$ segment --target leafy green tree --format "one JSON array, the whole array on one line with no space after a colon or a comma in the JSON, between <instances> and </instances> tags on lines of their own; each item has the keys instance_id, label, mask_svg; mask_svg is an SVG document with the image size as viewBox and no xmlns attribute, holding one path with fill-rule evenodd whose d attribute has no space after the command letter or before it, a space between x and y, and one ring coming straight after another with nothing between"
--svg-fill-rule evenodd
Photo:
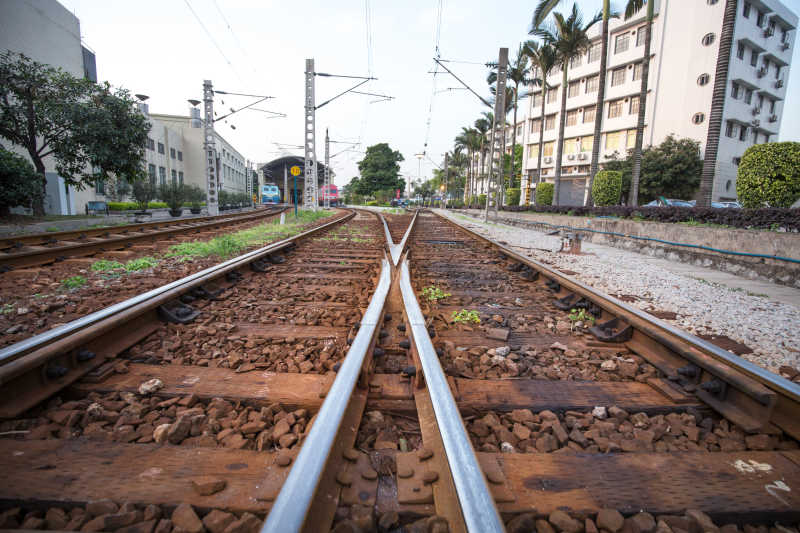
<instances>
[{"instance_id":1,"label":"leafy green tree","mask_svg":"<svg viewBox=\"0 0 800 533\"><path fill-rule=\"evenodd\" d=\"M538 154L536 183L540 182L541 176L543 145L543 134L544 130L546 98L547 92L550 88L546 81L548 77L557 64L557 58L555 49L552 46L534 41L527 41L525 44L525 49L531 60L534 66L534 70L532 78L532 83L541 87L541 105L539 127ZM535 184L529 184L529 188L535 186Z\"/></svg>"},{"instance_id":2,"label":"leafy green tree","mask_svg":"<svg viewBox=\"0 0 800 533\"><path fill-rule=\"evenodd\" d=\"M149 179L139 179L134 182L132 189L133 196L138 206L140 212L144 212L146 211L150 202L155 199L157 191L155 183L150 181Z\"/></svg>"},{"instance_id":3,"label":"leafy green tree","mask_svg":"<svg viewBox=\"0 0 800 533\"><path fill-rule=\"evenodd\" d=\"M132 181L143 175L142 162L147 136L150 126L145 117L136 111L129 93L123 89L112 90L108 84L99 85L88 80L77 78L61 70L32 60L24 55L7 51L0 56L0 136L26 150L36 171L36 181L43 193L34 199L33 208L36 215L43 215L46 182L45 171L45 159L49 156L54 158L56 171L67 183L80 189L94 185L98 179L106 179L112 173Z\"/></svg>"},{"instance_id":4,"label":"leafy green tree","mask_svg":"<svg viewBox=\"0 0 800 533\"><path fill-rule=\"evenodd\" d=\"M387 143L380 143L367 148L365 156L358 164L360 175L358 190L358 194L372 194L376 191L391 189L405 189L405 180L399 177L400 168L399 163L405 159L399 151L392 150Z\"/></svg>"},{"instance_id":5,"label":"leafy green tree","mask_svg":"<svg viewBox=\"0 0 800 533\"><path fill-rule=\"evenodd\" d=\"M536 193L536 205L541 205L545 206L553 204L554 190L554 184L547 182L541 182L537 184Z\"/></svg>"},{"instance_id":6,"label":"leafy green tree","mask_svg":"<svg viewBox=\"0 0 800 533\"><path fill-rule=\"evenodd\" d=\"M0 147L0 216L8 216L12 207L21 206L28 207L43 193L37 183L35 170L25 158Z\"/></svg>"},{"instance_id":7,"label":"leafy green tree","mask_svg":"<svg viewBox=\"0 0 800 533\"><path fill-rule=\"evenodd\" d=\"M703 165L698 142L688 138L680 139L670 135L659 145L646 148L642 152L641 176L639 194L641 201L646 203L660 196L681 199L691 198L699 187ZM621 171L623 176L622 192L626 198L630 194L634 159L632 150L622 159L617 152L613 154L611 160L604 164L604 170L612 170Z\"/></svg>"},{"instance_id":8,"label":"leafy green tree","mask_svg":"<svg viewBox=\"0 0 800 533\"><path fill-rule=\"evenodd\" d=\"M616 205L619 203L622 190L622 172L610 170L602 170L597 173L593 182L591 192L595 205L600 206L607 206Z\"/></svg>"},{"instance_id":9,"label":"leafy green tree","mask_svg":"<svg viewBox=\"0 0 800 533\"><path fill-rule=\"evenodd\" d=\"M800 142L779 142L751 146L744 152L739 166L736 186L737 195L744 207L753 208L762 207L766 204L772 207L789 207L800 198Z\"/></svg>"}]
</instances>

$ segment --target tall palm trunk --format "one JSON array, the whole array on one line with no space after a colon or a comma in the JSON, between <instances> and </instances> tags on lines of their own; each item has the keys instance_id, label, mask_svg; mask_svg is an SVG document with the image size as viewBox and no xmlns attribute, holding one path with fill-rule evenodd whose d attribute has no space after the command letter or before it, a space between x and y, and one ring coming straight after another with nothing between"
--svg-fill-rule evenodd
<instances>
[{"instance_id":1,"label":"tall palm trunk","mask_svg":"<svg viewBox=\"0 0 800 533\"><path fill-rule=\"evenodd\" d=\"M555 172L554 199L554 205L560 205L560 200L559 196L560 192L561 173L562 165L562 155L564 139L566 104L568 76L568 60L564 62L562 69L563 71L561 97L561 109L559 117L559 131L557 143L556 163Z\"/></svg>"},{"instance_id":2,"label":"tall palm trunk","mask_svg":"<svg viewBox=\"0 0 800 533\"><path fill-rule=\"evenodd\" d=\"M537 188L534 189L534 205L536 202L536 192L538 188L538 184L542 182L542 161L543 143L544 145L543 136L545 121L545 114L547 86L545 77L543 73L541 113L538 153L538 167L537 180L536 182Z\"/></svg>"},{"instance_id":3,"label":"tall palm trunk","mask_svg":"<svg viewBox=\"0 0 800 533\"><path fill-rule=\"evenodd\" d=\"M646 108L646 101L648 86L649 71L652 31L652 25L654 14L654 0L650 0L647 4L647 33L645 41L644 57L642 64L642 71L641 88L639 98L639 105L635 145L634 149L631 188L629 198L629 205L634 206L638 206L638 194L641 170L643 136Z\"/></svg>"},{"instance_id":4,"label":"tall palm trunk","mask_svg":"<svg viewBox=\"0 0 800 533\"><path fill-rule=\"evenodd\" d=\"M480 163L479 162L480 165L478 169L478 173L481 177L482 180L484 175L485 155L485 141L483 141L481 146L479 159Z\"/></svg>"},{"instance_id":5,"label":"tall palm trunk","mask_svg":"<svg viewBox=\"0 0 800 533\"><path fill-rule=\"evenodd\" d=\"M514 98L514 107L513 120L514 124L512 130L511 174L510 187L514 188L516 185L516 175L515 162L516 132L517 122L518 98L519 82L515 83Z\"/></svg>"},{"instance_id":6,"label":"tall palm trunk","mask_svg":"<svg viewBox=\"0 0 800 533\"><path fill-rule=\"evenodd\" d=\"M714 84L705 152L700 188L700 196L697 203L698 207L710 207L711 201L717 156L727 84L729 64L738 4L737 0L726 0L726 2L716 67Z\"/></svg>"},{"instance_id":7,"label":"tall palm trunk","mask_svg":"<svg viewBox=\"0 0 800 533\"><path fill-rule=\"evenodd\" d=\"M609 31L610 0L603 0L603 12L601 42L601 49L600 68L598 80L598 93L595 112L594 132L591 163L590 170L590 177L585 205L590 207L594 203L591 194L592 187L595 176L598 170L603 117L604 117L604 101L606 82L606 75L608 51Z\"/></svg>"}]
</instances>

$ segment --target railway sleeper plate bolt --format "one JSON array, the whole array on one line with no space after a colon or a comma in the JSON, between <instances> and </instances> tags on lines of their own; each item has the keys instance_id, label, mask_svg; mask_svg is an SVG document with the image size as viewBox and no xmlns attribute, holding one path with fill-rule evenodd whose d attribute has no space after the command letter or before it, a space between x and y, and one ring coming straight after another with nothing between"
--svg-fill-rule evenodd
<instances>
[{"instance_id":1,"label":"railway sleeper plate bolt","mask_svg":"<svg viewBox=\"0 0 800 533\"><path fill-rule=\"evenodd\" d=\"M577 303L575 302L576 294L570 294L562 298L556 299L552 304L558 309L563 311L567 311L577 306Z\"/></svg>"},{"instance_id":2,"label":"railway sleeper plate bolt","mask_svg":"<svg viewBox=\"0 0 800 533\"><path fill-rule=\"evenodd\" d=\"M342 452L343 458L350 462L355 462L357 461L359 456L359 452L356 450L351 448L347 448Z\"/></svg>"},{"instance_id":3,"label":"railway sleeper plate bolt","mask_svg":"<svg viewBox=\"0 0 800 533\"><path fill-rule=\"evenodd\" d=\"M243 276L240 272L236 271L231 271L227 273L226 274L226 280L230 283L236 283L242 280Z\"/></svg>"},{"instance_id":4,"label":"railway sleeper plate bolt","mask_svg":"<svg viewBox=\"0 0 800 533\"><path fill-rule=\"evenodd\" d=\"M727 383L724 382L716 378L713 379L700 384L700 388L704 390L721 398L724 396L727 390Z\"/></svg>"},{"instance_id":5,"label":"railway sleeper plate bolt","mask_svg":"<svg viewBox=\"0 0 800 533\"><path fill-rule=\"evenodd\" d=\"M405 332L406 330L406 325L404 324L398 324L397 327L398 331Z\"/></svg>"},{"instance_id":6,"label":"railway sleeper plate bolt","mask_svg":"<svg viewBox=\"0 0 800 533\"><path fill-rule=\"evenodd\" d=\"M551 291L555 292L559 292L561 288L560 284L558 282L549 279L546 283L546 285Z\"/></svg>"},{"instance_id":7,"label":"railway sleeper plate bolt","mask_svg":"<svg viewBox=\"0 0 800 533\"><path fill-rule=\"evenodd\" d=\"M376 471L371 468L367 468L361 472L361 477L366 480L371 481L373 481L377 479L378 475Z\"/></svg>"},{"instance_id":8,"label":"railway sleeper plate bolt","mask_svg":"<svg viewBox=\"0 0 800 533\"><path fill-rule=\"evenodd\" d=\"M434 454L432 450L422 447L424 448L420 448L417 452L418 459L421 461L425 461L431 458Z\"/></svg>"},{"instance_id":9,"label":"railway sleeper plate bolt","mask_svg":"<svg viewBox=\"0 0 800 533\"><path fill-rule=\"evenodd\" d=\"M687 365L677 369L676 372L680 375L689 378L697 378L700 374L699 368L694 365Z\"/></svg>"},{"instance_id":10,"label":"railway sleeper plate bolt","mask_svg":"<svg viewBox=\"0 0 800 533\"><path fill-rule=\"evenodd\" d=\"M589 328L589 332L593 334L597 339L603 342L618 343L624 343L631 339L633 333L633 329L631 325L624 322L617 317L608 321L601 323Z\"/></svg>"},{"instance_id":11,"label":"railway sleeper plate bolt","mask_svg":"<svg viewBox=\"0 0 800 533\"><path fill-rule=\"evenodd\" d=\"M61 365L54 364L46 367L45 374L48 379L58 379L66 375L69 370L65 367Z\"/></svg>"},{"instance_id":12,"label":"railway sleeper plate bolt","mask_svg":"<svg viewBox=\"0 0 800 533\"><path fill-rule=\"evenodd\" d=\"M402 374L407 377L411 377L416 376L417 372L417 370L415 366L411 365L406 367L402 369Z\"/></svg>"},{"instance_id":13,"label":"railway sleeper plate bolt","mask_svg":"<svg viewBox=\"0 0 800 533\"><path fill-rule=\"evenodd\" d=\"M336 480L340 485L348 487L352 485L353 481L352 475L346 471L341 471L336 475Z\"/></svg>"},{"instance_id":14,"label":"railway sleeper plate bolt","mask_svg":"<svg viewBox=\"0 0 800 533\"><path fill-rule=\"evenodd\" d=\"M384 321L387 322L392 320L392 315L389 313L385 313L384 316Z\"/></svg>"},{"instance_id":15,"label":"railway sleeper plate bolt","mask_svg":"<svg viewBox=\"0 0 800 533\"><path fill-rule=\"evenodd\" d=\"M95 358L97 354L87 349L80 349L77 354L77 360L80 362L84 362Z\"/></svg>"},{"instance_id":16,"label":"railway sleeper plate bolt","mask_svg":"<svg viewBox=\"0 0 800 533\"><path fill-rule=\"evenodd\" d=\"M259 260L252 261L249 265L250 269L255 272L264 273L269 270L269 266L262 260L258 259Z\"/></svg>"},{"instance_id":17,"label":"railway sleeper plate bolt","mask_svg":"<svg viewBox=\"0 0 800 533\"><path fill-rule=\"evenodd\" d=\"M405 339L401 341L400 340L399 345L400 347L406 349L410 349L411 345L410 341L407 339Z\"/></svg>"},{"instance_id":18,"label":"railway sleeper plate bolt","mask_svg":"<svg viewBox=\"0 0 800 533\"><path fill-rule=\"evenodd\" d=\"M184 324L190 324L196 317L200 315L200 311L195 310L188 305L178 304L169 308L167 305L162 305L158 307L158 316L169 323Z\"/></svg>"},{"instance_id":19,"label":"railway sleeper plate bolt","mask_svg":"<svg viewBox=\"0 0 800 533\"><path fill-rule=\"evenodd\" d=\"M437 472L433 471L427 471L423 474L422 478L424 484L431 484L438 480L439 476Z\"/></svg>"},{"instance_id":20,"label":"railway sleeper plate bolt","mask_svg":"<svg viewBox=\"0 0 800 533\"><path fill-rule=\"evenodd\" d=\"M379 357L385 355L385 353L384 349L379 347L375 347L373 350L373 355Z\"/></svg>"}]
</instances>

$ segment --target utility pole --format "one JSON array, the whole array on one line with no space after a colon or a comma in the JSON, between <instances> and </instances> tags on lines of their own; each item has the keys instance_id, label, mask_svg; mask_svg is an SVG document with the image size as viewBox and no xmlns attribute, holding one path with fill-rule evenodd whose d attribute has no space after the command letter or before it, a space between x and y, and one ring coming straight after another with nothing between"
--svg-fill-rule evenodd
<instances>
[{"instance_id":1,"label":"utility pole","mask_svg":"<svg viewBox=\"0 0 800 533\"><path fill-rule=\"evenodd\" d=\"M284 203L289 204L290 202L290 198L288 190L288 167L285 163L284 168L284 197L283 199Z\"/></svg>"},{"instance_id":2,"label":"utility pole","mask_svg":"<svg viewBox=\"0 0 800 533\"><path fill-rule=\"evenodd\" d=\"M305 179L303 200L305 209L317 210L317 170L315 146L315 106L314 75L314 58L306 59L305 82L305 120L304 143L305 147L304 154L304 173Z\"/></svg>"},{"instance_id":3,"label":"utility pole","mask_svg":"<svg viewBox=\"0 0 800 533\"><path fill-rule=\"evenodd\" d=\"M447 204L447 194L449 193L448 180L448 173L449 169L448 165L449 161L449 153L445 151L444 158L444 192L443 196L444 196L443 204L446 210Z\"/></svg>"},{"instance_id":4,"label":"utility pole","mask_svg":"<svg viewBox=\"0 0 800 533\"><path fill-rule=\"evenodd\" d=\"M214 94L211 80L204 80L203 86L204 104L204 141L205 163L205 172L207 192L207 196L206 203L209 216L217 216L219 213L217 194L217 177L214 128L213 98Z\"/></svg>"},{"instance_id":5,"label":"utility pole","mask_svg":"<svg viewBox=\"0 0 800 533\"><path fill-rule=\"evenodd\" d=\"M329 139L328 130L326 127L325 146L324 181L323 192L324 206L325 210L330 209L330 173L329 162L330 158L329 153L329 147L330 143Z\"/></svg>"},{"instance_id":6,"label":"utility pole","mask_svg":"<svg viewBox=\"0 0 800 533\"><path fill-rule=\"evenodd\" d=\"M495 212L497 212L497 206L500 200L499 195L499 181L504 173L502 164L504 152L505 114L505 94L508 59L508 48L500 48L499 55L496 89L496 98L493 123L490 143L491 147L490 158L490 173L487 185L487 191L484 215L484 222L488 222L489 208L493 178L498 186L495 201Z\"/></svg>"}]
</instances>

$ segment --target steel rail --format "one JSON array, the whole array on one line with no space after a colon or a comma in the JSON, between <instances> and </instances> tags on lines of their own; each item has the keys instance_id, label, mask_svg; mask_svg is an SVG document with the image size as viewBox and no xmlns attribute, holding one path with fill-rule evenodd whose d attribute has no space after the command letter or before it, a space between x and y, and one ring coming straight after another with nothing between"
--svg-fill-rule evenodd
<instances>
[{"instance_id":1,"label":"steel rail","mask_svg":"<svg viewBox=\"0 0 800 533\"><path fill-rule=\"evenodd\" d=\"M800 385L769 371L690 333L663 321L612 296L603 293L573 278L557 272L534 259L521 255L510 248L484 236L445 216L433 211L433 213L478 239L488 243L501 250L504 254L532 267L570 290L589 297L597 304L615 315L621 310L657 330L663 335L670 335L724 363L773 390L800 403Z\"/></svg>"},{"instance_id":2,"label":"steel rail","mask_svg":"<svg viewBox=\"0 0 800 533\"><path fill-rule=\"evenodd\" d=\"M358 332L315 419L313 424L261 530L262 533L283 533L289 531L300 531L305 521L337 434L353 392L375 332L381 322L382 309L391 284L391 268L387 260L383 259L379 282L360 324Z\"/></svg>"},{"instance_id":3,"label":"steel rail","mask_svg":"<svg viewBox=\"0 0 800 533\"><path fill-rule=\"evenodd\" d=\"M407 240L414 226L419 211L415 211L413 216L402 238L400 243L396 244L394 243L388 228L388 225L382 212L376 212L383 225L386 239L392 261L394 266L397 267L400 258L407 242Z\"/></svg>"},{"instance_id":4,"label":"steel rail","mask_svg":"<svg viewBox=\"0 0 800 533\"><path fill-rule=\"evenodd\" d=\"M428 333L423 315L410 282L408 259L402 262L399 282L407 318L422 367L425 379L456 490L467 530L474 533L497 532L505 532L504 527L468 436L455 401Z\"/></svg>"},{"instance_id":5,"label":"steel rail","mask_svg":"<svg viewBox=\"0 0 800 533\"><path fill-rule=\"evenodd\" d=\"M220 275L245 265L261 256L270 254L283 248L298 240L348 220L356 214L352 212L348 215L340 218L291 237L241 255L144 293L105 308L19 342L0 349L0 367L30 352L44 347L58 340L98 323L133 307L154 299L168 292L191 284L196 281L214 274Z\"/></svg>"}]
</instances>

